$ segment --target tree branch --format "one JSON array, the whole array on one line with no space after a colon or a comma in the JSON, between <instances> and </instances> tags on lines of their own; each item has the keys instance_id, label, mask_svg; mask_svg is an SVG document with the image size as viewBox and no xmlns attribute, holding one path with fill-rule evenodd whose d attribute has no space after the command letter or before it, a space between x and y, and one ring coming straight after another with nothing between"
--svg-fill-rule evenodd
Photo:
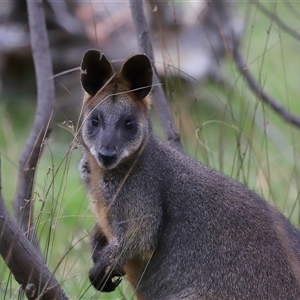
<instances>
[{"instance_id":1,"label":"tree branch","mask_svg":"<svg viewBox=\"0 0 300 300\"><path fill-rule=\"evenodd\" d=\"M260 100L266 104L278 114L282 119L291 124L299 128L300 128L300 118L290 113L284 106L279 103L264 91L262 87L258 84L248 68L239 49L238 43L232 48L232 56L234 61L237 68L243 76L248 84L249 87Z\"/></svg>"},{"instance_id":2,"label":"tree branch","mask_svg":"<svg viewBox=\"0 0 300 300\"><path fill-rule=\"evenodd\" d=\"M288 34L298 41L300 41L300 34L295 30L290 27L283 22L278 16L271 12L262 5L256 0L251 0L250 3L255 4L260 11L266 16L271 19L275 21L275 22L278 26L280 28L286 32Z\"/></svg>"},{"instance_id":3,"label":"tree branch","mask_svg":"<svg viewBox=\"0 0 300 300\"><path fill-rule=\"evenodd\" d=\"M293 6L289 0L286 2L287 1L283 2L287 9L290 13L292 15L297 19L300 19L300 15L297 9L294 5Z\"/></svg>"},{"instance_id":4,"label":"tree branch","mask_svg":"<svg viewBox=\"0 0 300 300\"><path fill-rule=\"evenodd\" d=\"M33 126L26 144L20 157L19 168L18 182L16 195L14 201L14 208L17 221L20 226L22 232L27 232L27 236L35 244L33 219L33 203L32 199L35 176L36 169L41 152L44 140L50 133L49 123L53 112L55 103L54 99L54 89L52 65L49 47L48 37L45 22L44 13L41 0L32 1L27 0L28 15L29 19L31 43L36 76L37 88L37 105L35 118Z\"/></svg>"},{"instance_id":5,"label":"tree branch","mask_svg":"<svg viewBox=\"0 0 300 300\"><path fill-rule=\"evenodd\" d=\"M2 196L1 175L1 156L0 158L0 254L17 281L23 288L28 299L35 299L52 300L66 300L68 299L60 287L53 275L46 266L39 254L33 246L21 231L10 215L6 207Z\"/></svg>"},{"instance_id":6,"label":"tree branch","mask_svg":"<svg viewBox=\"0 0 300 300\"><path fill-rule=\"evenodd\" d=\"M184 152L183 148L180 141L180 137L175 125L168 103L163 90L160 83L155 66L153 64L154 72L154 85L152 89L153 101L154 106L159 118L161 126L164 132L165 136L171 145L179 151ZM139 47L139 51L146 54L152 62L154 62L154 58L152 45L149 36L148 31L148 27L143 9L143 0L130 0L130 5L132 16L133 22L138 40Z\"/></svg>"}]
</instances>

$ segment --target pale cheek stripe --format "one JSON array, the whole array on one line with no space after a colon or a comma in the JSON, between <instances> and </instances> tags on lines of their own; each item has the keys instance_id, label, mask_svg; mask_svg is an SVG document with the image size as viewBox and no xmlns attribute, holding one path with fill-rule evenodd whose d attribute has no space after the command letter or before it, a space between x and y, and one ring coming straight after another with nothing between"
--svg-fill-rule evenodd
<instances>
[{"instance_id":1,"label":"pale cheek stripe","mask_svg":"<svg viewBox=\"0 0 300 300\"><path fill-rule=\"evenodd\" d=\"M98 155L97 156L97 151L96 151L94 146L92 146L90 151L93 156L97 157Z\"/></svg>"},{"instance_id":2,"label":"pale cheek stripe","mask_svg":"<svg viewBox=\"0 0 300 300\"><path fill-rule=\"evenodd\" d=\"M128 150L124 150L122 155L124 158L129 156L129 154Z\"/></svg>"}]
</instances>

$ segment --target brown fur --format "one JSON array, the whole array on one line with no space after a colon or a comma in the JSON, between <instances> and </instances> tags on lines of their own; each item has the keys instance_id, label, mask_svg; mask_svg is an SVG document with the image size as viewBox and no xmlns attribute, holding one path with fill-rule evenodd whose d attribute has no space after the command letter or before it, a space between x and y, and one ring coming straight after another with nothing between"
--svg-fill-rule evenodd
<instances>
[{"instance_id":1,"label":"brown fur","mask_svg":"<svg viewBox=\"0 0 300 300\"><path fill-rule=\"evenodd\" d=\"M87 159L89 160L89 164L91 167L91 173L96 175L91 177L91 181L89 187L89 192L91 199L92 207L98 221L98 225L108 241L109 242L112 240L113 236L109 219L110 217L109 206L105 202L99 188L99 184L102 180L102 171L91 154L89 154Z\"/></svg>"},{"instance_id":2,"label":"brown fur","mask_svg":"<svg viewBox=\"0 0 300 300\"><path fill-rule=\"evenodd\" d=\"M125 264L124 264L123 268L126 275L126 277L132 286L134 290L136 289L141 278L144 270L148 261L148 260L150 257L148 259L142 258L135 258L130 260Z\"/></svg>"}]
</instances>

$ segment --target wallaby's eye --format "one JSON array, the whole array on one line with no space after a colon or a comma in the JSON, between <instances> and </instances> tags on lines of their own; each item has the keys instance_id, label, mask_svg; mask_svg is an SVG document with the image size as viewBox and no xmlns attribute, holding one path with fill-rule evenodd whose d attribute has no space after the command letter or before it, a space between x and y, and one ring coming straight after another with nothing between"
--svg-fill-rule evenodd
<instances>
[{"instance_id":1,"label":"wallaby's eye","mask_svg":"<svg viewBox=\"0 0 300 300\"><path fill-rule=\"evenodd\" d=\"M136 126L136 121L134 120L128 120L126 121L125 122L125 127L126 129L131 130L135 128Z\"/></svg>"},{"instance_id":2,"label":"wallaby's eye","mask_svg":"<svg viewBox=\"0 0 300 300\"><path fill-rule=\"evenodd\" d=\"M90 120L92 121L90 123L93 127L97 127L99 125L99 121L98 118L94 118Z\"/></svg>"}]
</instances>

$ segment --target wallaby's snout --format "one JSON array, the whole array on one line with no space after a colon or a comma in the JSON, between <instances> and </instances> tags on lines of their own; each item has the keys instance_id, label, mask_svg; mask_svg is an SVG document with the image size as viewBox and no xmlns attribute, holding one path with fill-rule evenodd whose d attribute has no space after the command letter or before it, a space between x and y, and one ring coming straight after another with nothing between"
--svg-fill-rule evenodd
<instances>
[{"instance_id":1,"label":"wallaby's snout","mask_svg":"<svg viewBox=\"0 0 300 300\"><path fill-rule=\"evenodd\" d=\"M117 153L116 149L112 148L101 148L98 152L98 159L101 163L102 161L103 166L107 168L115 163L117 159Z\"/></svg>"}]
</instances>

